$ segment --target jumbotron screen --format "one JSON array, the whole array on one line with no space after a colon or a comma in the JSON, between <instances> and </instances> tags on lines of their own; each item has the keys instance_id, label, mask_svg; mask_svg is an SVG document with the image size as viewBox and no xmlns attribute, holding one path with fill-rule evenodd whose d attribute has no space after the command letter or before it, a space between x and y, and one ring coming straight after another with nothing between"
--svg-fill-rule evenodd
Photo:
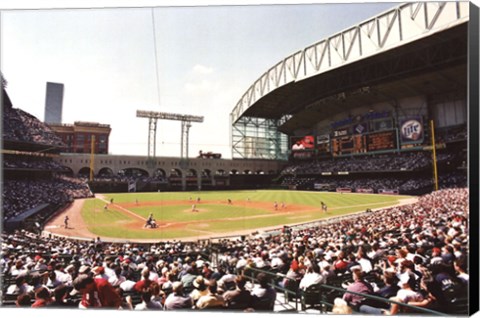
<instances>
[{"instance_id":1,"label":"jumbotron screen","mask_svg":"<svg viewBox=\"0 0 480 318\"><path fill-rule=\"evenodd\" d=\"M315 146L315 140L314 136L308 135L300 137L296 136L294 136L290 137L291 141L290 143L292 152L293 151L304 151L313 150Z\"/></svg>"},{"instance_id":2,"label":"jumbotron screen","mask_svg":"<svg viewBox=\"0 0 480 318\"><path fill-rule=\"evenodd\" d=\"M308 159L313 158L315 149L315 140L314 136L307 135L302 137L295 136L291 137L291 154L292 158L297 159Z\"/></svg>"}]
</instances>

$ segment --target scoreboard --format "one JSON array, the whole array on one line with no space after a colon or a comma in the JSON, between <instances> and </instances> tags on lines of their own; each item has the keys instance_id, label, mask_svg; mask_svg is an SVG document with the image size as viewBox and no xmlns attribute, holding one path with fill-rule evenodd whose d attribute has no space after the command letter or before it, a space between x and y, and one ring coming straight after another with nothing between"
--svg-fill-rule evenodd
<instances>
[{"instance_id":1,"label":"scoreboard","mask_svg":"<svg viewBox=\"0 0 480 318\"><path fill-rule=\"evenodd\" d=\"M332 150L334 156L346 154L361 153L366 152L365 143L366 135L351 135L346 137L334 138L332 140Z\"/></svg>"},{"instance_id":2,"label":"scoreboard","mask_svg":"<svg viewBox=\"0 0 480 318\"><path fill-rule=\"evenodd\" d=\"M335 156L350 154L355 154L397 149L397 130L389 130L387 131L374 132L361 135L350 135L336 138L332 138L331 142L332 150L332 154Z\"/></svg>"},{"instance_id":3,"label":"scoreboard","mask_svg":"<svg viewBox=\"0 0 480 318\"><path fill-rule=\"evenodd\" d=\"M367 152L376 151L388 150L392 150L397 149L397 139L396 130L390 130L388 131L383 131L379 132L371 133L366 136L366 147Z\"/></svg>"}]
</instances>

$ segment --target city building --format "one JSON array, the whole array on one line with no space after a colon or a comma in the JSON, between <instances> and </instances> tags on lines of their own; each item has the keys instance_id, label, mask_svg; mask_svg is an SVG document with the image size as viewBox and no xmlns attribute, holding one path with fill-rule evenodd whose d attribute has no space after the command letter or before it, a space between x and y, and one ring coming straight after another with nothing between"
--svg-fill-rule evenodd
<instances>
[{"instance_id":1,"label":"city building","mask_svg":"<svg viewBox=\"0 0 480 318\"><path fill-rule=\"evenodd\" d=\"M62 112L63 104L64 88L64 84L47 82L46 89L45 113L44 122L48 124L62 124Z\"/></svg>"},{"instance_id":2,"label":"city building","mask_svg":"<svg viewBox=\"0 0 480 318\"><path fill-rule=\"evenodd\" d=\"M62 139L66 146L63 152L70 153L91 153L92 141L92 136L95 136L94 141L94 153L99 154L108 154L109 138L111 130L110 125L91 122L85 122L77 121L72 124L48 124Z\"/></svg>"}]
</instances>

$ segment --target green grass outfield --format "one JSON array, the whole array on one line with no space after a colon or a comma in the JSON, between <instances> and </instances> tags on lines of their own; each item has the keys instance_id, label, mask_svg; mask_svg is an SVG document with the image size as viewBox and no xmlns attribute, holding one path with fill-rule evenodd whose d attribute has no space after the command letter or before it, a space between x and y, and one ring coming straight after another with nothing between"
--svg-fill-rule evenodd
<instances>
[{"instance_id":1,"label":"green grass outfield","mask_svg":"<svg viewBox=\"0 0 480 318\"><path fill-rule=\"evenodd\" d=\"M134 240L135 239L161 239L218 237L243 232L248 233L259 229L285 225L290 225L364 211L368 208L373 209L399 204L401 200L407 200L413 198L406 196L314 192L275 190L260 190L256 191L232 191L186 192L104 194L104 199L97 198L86 200L82 210L82 217L91 233L103 237ZM160 226L156 229L144 229L143 224L151 212ZM328 205L328 213L321 213L321 200ZM114 204L104 211L105 202L114 199ZM191 212L194 203L199 212ZM227 205L227 199L232 199L233 205ZM273 209L275 200L278 204L278 210ZM194 202L200 196L200 203ZM280 208L283 201L286 208Z\"/></svg>"}]
</instances>

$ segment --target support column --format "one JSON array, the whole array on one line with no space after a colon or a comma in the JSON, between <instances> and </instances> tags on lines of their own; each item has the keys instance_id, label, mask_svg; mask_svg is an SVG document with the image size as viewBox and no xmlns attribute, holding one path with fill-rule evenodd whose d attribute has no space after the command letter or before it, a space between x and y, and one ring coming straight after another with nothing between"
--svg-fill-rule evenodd
<instances>
[{"instance_id":1,"label":"support column","mask_svg":"<svg viewBox=\"0 0 480 318\"><path fill-rule=\"evenodd\" d=\"M183 170L182 173L182 191L186 191L187 185L186 178L186 174Z\"/></svg>"},{"instance_id":2,"label":"support column","mask_svg":"<svg viewBox=\"0 0 480 318\"><path fill-rule=\"evenodd\" d=\"M198 191L201 191L202 189L202 178L201 174L199 177L197 173L197 187Z\"/></svg>"},{"instance_id":3,"label":"support column","mask_svg":"<svg viewBox=\"0 0 480 318\"><path fill-rule=\"evenodd\" d=\"M156 156L156 137L157 119L155 118L150 117L149 120L149 125L148 144L148 157L151 158L155 158Z\"/></svg>"}]
</instances>

